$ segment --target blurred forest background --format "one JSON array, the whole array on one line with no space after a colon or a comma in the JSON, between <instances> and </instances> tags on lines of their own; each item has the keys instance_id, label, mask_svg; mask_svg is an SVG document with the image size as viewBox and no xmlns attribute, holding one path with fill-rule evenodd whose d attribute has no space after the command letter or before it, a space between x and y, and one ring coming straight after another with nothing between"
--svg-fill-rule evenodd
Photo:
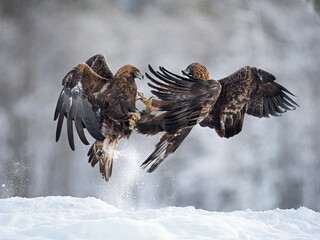
<instances>
[{"instance_id":1,"label":"blurred forest background","mask_svg":"<svg viewBox=\"0 0 320 240\"><path fill-rule=\"evenodd\" d=\"M69 195L79 197L95 196L122 208L139 208L192 205L203 209L225 211L246 209L259 210L278 208L296 208L303 206L316 210L320 210L320 56L320 32L319 1L295 0L198 0L149 0L39 1L0 0L0 199L14 196L31 197L53 195ZM61 142L55 143L55 123L53 117L56 101L60 93L62 78L75 66L97 53L105 54L114 73L123 64L134 64L145 72L149 63L156 67L162 65L178 73L189 64L197 61L207 66L212 78L218 79L226 76L246 65L256 66L274 74L279 82L298 96L294 99L301 107L278 118L260 119L246 115L243 132L229 140L219 138L213 129L196 127L175 154L167 159L154 174L148 174L138 167L150 154L160 136L146 138L135 133L130 141L120 140L112 178L108 184L102 180L98 168L91 168L85 156L90 146L85 146L77 139L75 152L70 151L64 126ZM147 96L151 96L146 79L137 85Z\"/></svg>"}]
</instances>

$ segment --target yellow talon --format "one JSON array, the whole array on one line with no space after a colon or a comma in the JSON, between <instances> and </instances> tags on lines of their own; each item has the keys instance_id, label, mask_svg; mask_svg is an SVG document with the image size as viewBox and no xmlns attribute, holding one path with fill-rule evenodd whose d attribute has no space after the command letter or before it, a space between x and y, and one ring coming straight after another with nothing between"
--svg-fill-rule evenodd
<instances>
[{"instance_id":1,"label":"yellow talon","mask_svg":"<svg viewBox=\"0 0 320 240\"><path fill-rule=\"evenodd\" d=\"M142 101L142 102L147 106L145 107L152 108L152 100L150 100L146 97L143 95L145 94L139 93L138 92L138 96L141 97Z\"/></svg>"},{"instance_id":2,"label":"yellow talon","mask_svg":"<svg viewBox=\"0 0 320 240\"><path fill-rule=\"evenodd\" d=\"M145 106L153 111L159 111L159 108L154 108L152 105L152 99L147 99L149 98L145 97L143 93L138 93L138 95L141 99L143 103Z\"/></svg>"},{"instance_id":3,"label":"yellow talon","mask_svg":"<svg viewBox=\"0 0 320 240\"><path fill-rule=\"evenodd\" d=\"M134 128L136 125L136 121L132 119L129 119L129 128L130 130L134 129Z\"/></svg>"},{"instance_id":4,"label":"yellow talon","mask_svg":"<svg viewBox=\"0 0 320 240\"><path fill-rule=\"evenodd\" d=\"M136 126L136 122L141 119L141 114L139 113L129 113L130 117L129 122L129 126L130 124L129 128L132 129Z\"/></svg>"},{"instance_id":5,"label":"yellow talon","mask_svg":"<svg viewBox=\"0 0 320 240\"><path fill-rule=\"evenodd\" d=\"M131 113L130 115L132 116L130 118L135 121L142 119L141 118L141 114L139 113Z\"/></svg>"}]
</instances>

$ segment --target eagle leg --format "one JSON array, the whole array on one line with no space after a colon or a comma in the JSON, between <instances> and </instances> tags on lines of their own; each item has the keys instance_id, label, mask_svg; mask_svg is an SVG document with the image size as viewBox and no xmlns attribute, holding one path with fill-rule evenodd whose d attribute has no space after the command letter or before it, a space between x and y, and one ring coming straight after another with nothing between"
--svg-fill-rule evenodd
<instances>
[{"instance_id":1,"label":"eagle leg","mask_svg":"<svg viewBox=\"0 0 320 240\"><path fill-rule=\"evenodd\" d=\"M146 97L145 96L143 93L138 92L138 96L141 98L137 99L142 101L142 102L146 107L147 108L152 110L153 111L159 111L159 108L156 108L152 106L152 99L151 99L152 97L149 98L149 99Z\"/></svg>"},{"instance_id":2,"label":"eagle leg","mask_svg":"<svg viewBox=\"0 0 320 240\"><path fill-rule=\"evenodd\" d=\"M141 114L139 113L129 113L130 118L129 121L129 126L130 124L129 129L133 130L132 129L136 126L136 122L141 119Z\"/></svg>"}]
</instances>

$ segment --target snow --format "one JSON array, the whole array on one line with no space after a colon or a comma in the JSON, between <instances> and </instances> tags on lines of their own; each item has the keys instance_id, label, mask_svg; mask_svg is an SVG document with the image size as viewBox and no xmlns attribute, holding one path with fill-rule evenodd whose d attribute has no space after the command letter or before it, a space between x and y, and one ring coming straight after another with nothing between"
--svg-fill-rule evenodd
<instances>
[{"instance_id":1,"label":"snow","mask_svg":"<svg viewBox=\"0 0 320 240\"><path fill-rule=\"evenodd\" d=\"M20 198L16 197L0 200L0 239L140 239L260 239L320 239L320 213L304 208L285 210L278 209L261 212L255 212L250 210L225 213L221 212L211 212L190 207L168 207L160 209L136 210L132 209L126 210L119 209L101 200L91 197L87 198L59 197Z\"/></svg>"}]
</instances>

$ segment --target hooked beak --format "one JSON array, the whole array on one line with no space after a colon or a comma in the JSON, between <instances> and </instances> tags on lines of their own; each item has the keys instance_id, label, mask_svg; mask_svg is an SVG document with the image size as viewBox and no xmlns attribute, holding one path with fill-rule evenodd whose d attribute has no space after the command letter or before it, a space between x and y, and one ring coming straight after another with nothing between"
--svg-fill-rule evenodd
<instances>
[{"instance_id":1,"label":"hooked beak","mask_svg":"<svg viewBox=\"0 0 320 240\"><path fill-rule=\"evenodd\" d=\"M190 71L187 69L183 70L180 71L185 75L190 75Z\"/></svg>"},{"instance_id":2,"label":"hooked beak","mask_svg":"<svg viewBox=\"0 0 320 240\"><path fill-rule=\"evenodd\" d=\"M137 78L141 80L145 77L144 76L141 72L136 71L135 74L135 78Z\"/></svg>"}]
</instances>

